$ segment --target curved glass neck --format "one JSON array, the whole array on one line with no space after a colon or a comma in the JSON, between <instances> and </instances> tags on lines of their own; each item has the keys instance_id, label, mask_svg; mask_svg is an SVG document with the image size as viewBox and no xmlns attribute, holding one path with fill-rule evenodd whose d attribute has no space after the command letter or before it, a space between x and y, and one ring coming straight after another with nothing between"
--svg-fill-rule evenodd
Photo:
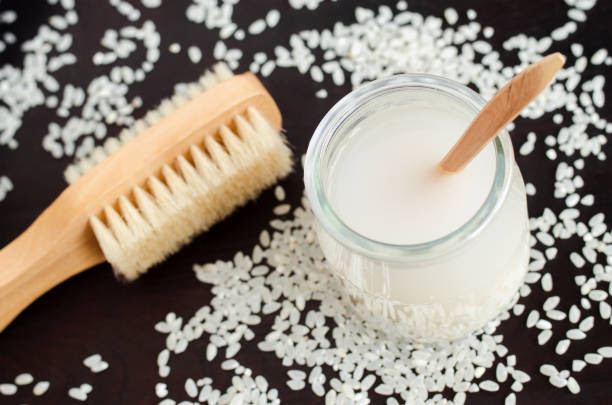
<instances>
[{"instance_id":1,"label":"curved glass neck","mask_svg":"<svg viewBox=\"0 0 612 405\"><path fill-rule=\"evenodd\" d=\"M374 113L408 98L426 93L435 94L438 99L448 99L448 109L453 107L467 109L475 115L486 103L482 97L468 88L456 82L440 77L422 74L405 74L372 82L345 96L328 112L316 129L308 148L305 165L305 180L306 193L318 222L329 235L348 248L375 259L400 262L424 260L438 257L455 250L465 242L478 234L495 214L501 205L509 189L514 161L512 146L507 132L503 131L494 139L495 173L492 186L483 204L472 218L457 229L438 239L423 243L404 245L386 243L369 238L356 232L345 224L335 212L328 200L326 186L333 158L345 137L349 136L352 128L364 119Z\"/></svg>"}]
</instances>

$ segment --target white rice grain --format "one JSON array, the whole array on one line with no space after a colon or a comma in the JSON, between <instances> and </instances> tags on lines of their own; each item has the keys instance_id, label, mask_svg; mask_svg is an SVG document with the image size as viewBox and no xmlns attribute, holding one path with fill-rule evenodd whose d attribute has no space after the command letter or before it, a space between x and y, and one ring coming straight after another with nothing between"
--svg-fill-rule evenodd
<instances>
[{"instance_id":1,"label":"white rice grain","mask_svg":"<svg viewBox=\"0 0 612 405\"><path fill-rule=\"evenodd\" d=\"M602 300L599 304L599 313L602 319L606 320L609 319L612 315L612 308L607 302L603 301Z\"/></svg>"},{"instance_id":2,"label":"white rice grain","mask_svg":"<svg viewBox=\"0 0 612 405\"><path fill-rule=\"evenodd\" d=\"M192 63L196 64L200 62L202 58L202 52L199 47L194 46L190 46L187 51L188 55L189 58Z\"/></svg>"},{"instance_id":3,"label":"white rice grain","mask_svg":"<svg viewBox=\"0 0 612 405\"><path fill-rule=\"evenodd\" d=\"M291 209L291 205L289 204L281 204L273 208L273 213L278 216L282 216L287 214L289 213Z\"/></svg>"},{"instance_id":4,"label":"white rice grain","mask_svg":"<svg viewBox=\"0 0 612 405\"><path fill-rule=\"evenodd\" d=\"M2 383L4 384L0 384L0 394L7 396L11 396L15 394L17 391L17 386L13 384L9 383Z\"/></svg>"},{"instance_id":5,"label":"white rice grain","mask_svg":"<svg viewBox=\"0 0 612 405\"><path fill-rule=\"evenodd\" d=\"M287 375L291 378L289 379L298 380L305 380L306 378L306 373L301 370L297 370L293 369L288 371L287 370Z\"/></svg>"},{"instance_id":6,"label":"white rice grain","mask_svg":"<svg viewBox=\"0 0 612 405\"><path fill-rule=\"evenodd\" d=\"M601 363L603 359L603 355L596 353L586 353L584 357L585 362L592 365L597 365Z\"/></svg>"},{"instance_id":7,"label":"white rice grain","mask_svg":"<svg viewBox=\"0 0 612 405\"><path fill-rule=\"evenodd\" d=\"M319 89L315 94L316 97L320 99L322 99L327 98L328 94L327 90L325 89Z\"/></svg>"},{"instance_id":8,"label":"white rice grain","mask_svg":"<svg viewBox=\"0 0 612 405\"><path fill-rule=\"evenodd\" d=\"M549 341L553 334L551 330L547 329L548 330L544 330L538 334L537 340L539 345L541 346L545 344Z\"/></svg>"},{"instance_id":9,"label":"white rice grain","mask_svg":"<svg viewBox=\"0 0 612 405\"><path fill-rule=\"evenodd\" d=\"M457 23L459 15L458 15L457 11L453 8L448 8L444 10L444 16L446 20L449 25L454 25Z\"/></svg>"},{"instance_id":10,"label":"white rice grain","mask_svg":"<svg viewBox=\"0 0 612 405\"><path fill-rule=\"evenodd\" d=\"M587 364L585 361L578 359L572 361L572 371L577 372L578 372L582 371Z\"/></svg>"},{"instance_id":11,"label":"white rice grain","mask_svg":"<svg viewBox=\"0 0 612 405\"><path fill-rule=\"evenodd\" d=\"M261 69L261 74L263 77L267 77L268 76L273 72L276 66L275 62L271 60L270 60L263 64L263 65Z\"/></svg>"},{"instance_id":12,"label":"white rice grain","mask_svg":"<svg viewBox=\"0 0 612 405\"><path fill-rule=\"evenodd\" d=\"M501 383L505 382L507 380L508 374L507 368L505 367L503 363L498 363L496 369L496 380Z\"/></svg>"},{"instance_id":13,"label":"white rice grain","mask_svg":"<svg viewBox=\"0 0 612 405\"><path fill-rule=\"evenodd\" d=\"M258 19L249 25L248 30L249 34L254 35L258 35L262 33L265 30L266 26L266 21L262 19Z\"/></svg>"},{"instance_id":14,"label":"white rice grain","mask_svg":"<svg viewBox=\"0 0 612 405\"><path fill-rule=\"evenodd\" d=\"M191 397L192 398L196 398L198 395L198 390L197 386L195 382L192 378L188 378L185 382L184 388L187 395Z\"/></svg>"},{"instance_id":15,"label":"white rice grain","mask_svg":"<svg viewBox=\"0 0 612 405\"><path fill-rule=\"evenodd\" d=\"M231 358L237 354L241 347L241 344L239 343L232 343L227 347L226 352L225 354L226 358Z\"/></svg>"},{"instance_id":16,"label":"white rice grain","mask_svg":"<svg viewBox=\"0 0 612 405\"><path fill-rule=\"evenodd\" d=\"M34 380L33 376L31 374L27 373L23 373L18 375L15 377L14 383L19 386L27 385L31 384Z\"/></svg>"},{"instance_id":17,"label":"white rice grain","mask_svg":"<svg viewBox=\"0 0 612 405\"><path fill-rule=\"evenodd\" d=\"M566 334L567 338L573 340L582 340L586 338L586 334L582 331L579 329L571 329L566 332Z\"/></svg>"},{"instance_id":18,"label":"white rice grain","mask_svg":"<svg viewBox=\"0 0 612 405\"><path fill-rule=\"evenodd\" d=\"M547 311L546 314L547 317L553 320L560 321L565 319L566 318L566 314L564 312L557 310L550 310L552 311Z\"/></svg>"},{"instance_id":19,"label":"white rice grain","mask_svg":"<svg viewBox=\"0 0 612 405\"><path fill-rule=\"evenodd\" d=\"M303 380L289 380L287 383L287 385L291 390L296 391L302 390L305 386L305 381Z\"/></svg>"},{"instance_id":20,"label":"white rice grain","mask_svg":"<svg viewBox=\"0 0 612 405\"><path fill-rule=\"evenodd\" d=\"M386 384L380 384L373 390L380 395L384 395L387 396L392 394L393 392L393 388Z\"/></svg>"},{"instance_id":21,"label":"white rice grain","mask_svg":"<svg viewBox=\"0 0 612 405\"><path fill-rule=\"evenodd\" d=\"M314 82L321 83L324 79L324 75L320 67L315 65L313 65L310 69L310 73L311 77Z\"/></svg>"},{"instance_id":22,"label":"white rice grain","mask_svg":"<svg viewBox=\"0 0 612 405\"><path fill-rule=\"evenodd\" d=\"M574 252L573 251L570 255L570 259L576 268L581 268L584 266L585 262L585 261L578 253Z\"/></svg>"},{"instance_id":23,"label":"white rice grain","mask_svg":"<svg viewBox=\"0 0 612 405\"><path fill-rule=\"evenodd\" d=\"M552 291L553 287L552 277L549 273L545 273L541 280L542 289L547 292L548 292Z\"/></svg>"},{"instance_id":24,"label":"white rice grain","mask_svg":"<svg viewBox=\"0 0 612 405\"><path fill-rule=\"evenodd\" d=\"M580 391L580 387L578 383L575 379L574 377L569 377L567 381L567 387L569 391L573 394L578 394Z\"/></svg>"},{"instance_id":25,"label":"white rice grain","mask_svg":"<svg viewBox=\"0 0 612 405\"><path fill-rule=\"evenodd\" d=\"M555 351L557 354L562 355L566 353L569 348L570 344L571 341L567 339L561 339L556 346Z\"/></svg>"},{"instance_id":26,"label":"white rice grain","mask_svg":"<svg viewBox=\"0 0 612 405\"><path fill-rule=\"evenodd\" d=\"M549 380L550 384L558 388L562 388L566 386L567 384L567 380L563 379L557 375L554 375L549 378Z\"/></svg>"},{"instance_id":27,"label":"white rice grain","mask_svg":"<svg viewBox=\"0 0 612 405\"><path fill-rule=\"evenodd\" d=\"M265 18L266 23L268 27L273 28L279 23L280 19L281 16L279 11L275 9L271 9L267 14Z\"/></svg>"},{"instance_id":28,"label":"white rice grain","mask_svg":"<svg viewBox=\"0 0 612 405\"><path fill-rule=\"evenodd\" d=\"M206 358L209 362L213 360L216 357L218 350L217 346L211 343L210 342L207 346L206 353Z\"/></svg>"},{"instance_id":29,"label":"white rice grain","mask_svg":"<svg viewBox=\"0 0 612 405\"><path fill-rule=\"evenodd\" d=\"M558 373L557 368L550 364L544 364L542 365L541 365L539 370L542 375L549 377L557 374Z\"/></svg>"},{"instance_id":30,"label":"white rice grain","mask_svg":"<svg viewBox=\"0 0 612 405\"><path fill-rule=\"evenodd\" d=\"M600 347L597 351L598 354L605 358L612 358L612 346L603 346L605 347Z\"/></svg>"},{"instance_id":31,"label":"white rice grain","mask_svg":"<svg viewBox=\"0 0 612 405\"><path fill-rule=\"evenodd\" d=\"M496 382L489 380L484 380L486 381L482 381L479 385L480 388L486 391L493 392L497 391L499 390L499 386Z\"/></svg>"},{"instance_id":32,"label":"white rice grain","mask_svg":"<svg viewBox=\"0 0 612 405\"><path fill-rule=\"evenodd\" d=\"M544 301L543 308L544 311L548 311L552 310L556 308L560 302L560 297L558 296L552 296L548 298Z\"/></svg>"},{"instance_id":33,"label":"white rice grain","mask_svg":"<svg viewBox=\"0 0 612 405\"><path fill-rule=\"evenodd\" d=\"M589 299L593 300L594 301L602 301L608 298L608 293L602 290L591 290L588 295Z\"/></svg>"},{"instance_id":34,"label":"white rice grain","mask_svg":"<svg viewBox=\"0 0 612 405\"><path fill-rule=\"evenodd\" d=\"M595 65L599 65L603 63L608 55L608 53L607 49L603 48L601 48L592 55L590 60L591 64Z\"/></svg>"},{"instance_id":35,"label":"white rice grain","mask_svg":"<svg viewBox=\"0 0 612 405\"><path fill-rule=\"evenodd\" d=\"M592 316L588 316L581 321L579 325L579 329L584 332L587 332L593 328L594 324L594 317Z\"/></svg>"},{"instance_id":36,"label":"white rice grain","mask_svg":"<svg viewBox=\"0 0 612 405\"><path fill-rule=\"evenodd\" d=\"M577 306L576 305L572 305L570 308L569 313L569 318L570 322L575 323L576 323L579 321L581 314L581 313Z\"/></svg>"},{"instance_id":37,"label":"white rice grain","mask_svg":"<svg viewBox=\"0 0 612 405\"><path fill-rule=\"evenodd\" d=\"M529 314L527 318L526 323L527 328L531 328L535 326L539 319L539 312L536 310L532 310Z\"/></svg>"}]
</instances>

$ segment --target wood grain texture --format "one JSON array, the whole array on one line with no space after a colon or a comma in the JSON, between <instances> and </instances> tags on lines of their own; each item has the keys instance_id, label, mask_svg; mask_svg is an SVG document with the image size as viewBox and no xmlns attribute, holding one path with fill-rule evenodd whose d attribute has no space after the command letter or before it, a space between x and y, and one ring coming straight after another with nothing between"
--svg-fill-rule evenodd
<instances>
[{"instance_id":1,"label":"wood grain texture","mask_svg":"<svg viewBox=\"0 0 612 405\"><path fill-rule=\"evenodd\" d=\"M439 163L439 167L443 172L450 173L456 172L462 169L504 128L516 118L522 110L542 92L549 84L565 62L565 57L558 52L546 56L537 62L530 65L512 79L499 91L493 97L477 115L457 142Z\"/></svg>"}]
</instances>

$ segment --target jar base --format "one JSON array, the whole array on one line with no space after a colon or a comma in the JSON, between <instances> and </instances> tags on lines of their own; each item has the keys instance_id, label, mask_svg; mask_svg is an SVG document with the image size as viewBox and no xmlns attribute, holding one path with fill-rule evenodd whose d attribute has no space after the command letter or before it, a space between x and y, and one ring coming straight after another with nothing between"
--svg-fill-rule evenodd
<instances>
[{"instance_id":1,"label":"jar base","mask_svg":"<svg viewBox=\"0 0 612 405\"><path fill-rule=\"evenodd\" d=\"M357 314L359 314L369 327L382 331L388 335L399 336L411 342L422 343L433 343L446 342L461 339L472 333L478 334L489 322L493 322L505 311L511 308L518 299L518 290L522 283L527 270L527 259L523 265L512 271L508 271L508 275L498 287L490 291L486 305L466 301L457 303L451 306L434 303L408 304L390 300L385 297L374 296L353 285L347 280L332 272L339 281L343 290Z\"/></svg>"}]
</instances>

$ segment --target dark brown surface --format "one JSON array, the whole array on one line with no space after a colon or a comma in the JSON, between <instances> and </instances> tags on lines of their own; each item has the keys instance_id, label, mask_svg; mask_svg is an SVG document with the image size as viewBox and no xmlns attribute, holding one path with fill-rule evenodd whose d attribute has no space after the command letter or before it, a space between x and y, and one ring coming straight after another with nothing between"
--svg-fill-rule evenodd
<instances>
[{"instance_id":1,"label":"dark brown surface","mask_svg":"<svg viewBox=\"0 0 612 405\"><path fill-rule=\"evenodd\" d=\"M133 284L125 285L115 281L108 265L100 265L64 283L37 300L0 335L0 382L9 382L22 371L51 382L51 388L43 397L35 398L28 387L12 397L0 397L0 404L52 404L77 403L67 396L67 389L89 381L94 387L87 404L157 404L153 385L162 380L157 374L156 355L165 345L163 336L152 329L171 310L187 319L200 307L208 303L211 296L209 288L195 280L191 264L229 258L238 250L248 251L271 216L271 208L275 203L270 190L254 201ZM18 137L21 146L15 151L0 148L0 173L10 176L16 187L0 205L0 247L18 235L66 187L61 174L69 160L55 160L40 147L49 122L57 120L49 110L34 109L26 113ZM152 18L162 36L162 58L145 82L131 86L130 96L142 95L144 103L137 116L171 93L175 83L194 80L213 59L212 50L217 35L184 19L187 1L167 0L162 9L144 11L140 22ZM578 374L583 393L575 397L566 390L554 388L539 374L537 367L553 356L554 344L536 346L537 331L524 329L525 315L505 321L500 329L511 352L518 354L519 366L533 377L518 396L519 404L612 404L612 359ZM509 63L516 59L501 49L503 39L521 32L540 37L566 20L567 6L561 0L513 1L472 0L454 1L408 0L410 10L441 16L445 7L452 6L459 10L476 9L479 21L497 29L491 41ZM313 97L319 87L293 69L277 69L270 79L262 79L280 106L288 136L297 156L304 153L314 127L333 103L349 91L349 85L339 88L325 82L331 96L323 101ZM377 1L323 3L316 12L289 10L286 0L266 1L266 8L245 0L237 7L236 20L243 25L275 7L283 12L279 27L242 42L228 41L245 51L242 71L252 49L272 49L271 42L288 42L289 35L302 29L331 27L335 21L352 22L354 5L377 6ZM91 59L106 28L123 26L127 21L102 0L78 0L79 19L73 49L80 59L76 65L62 69L59 78L83 85L109 68L91 66ZM544 206L562 207L560 201L551 201L555 163L543 158L543 137L555 129L549 115L538 121L519 120L513 138L515 145L521 145L530 129L540 134L537 153L517 159L526 180L535 184L539 192L528 200L531 212L540 212ZM211 365L204 360L203 343L193 342L185 355L172 357L172 372L168 382L171 392L181 391L186 377L212 375L218 388L229 384L230 374L219 369L219 357ZM602 0L589 14L589 19L570 40L556 44L554 49L568 54L571 42L583 43L586 55L611 44L612 2ZM318 400L308 389L294 393L285 387L285 370L273 355L246 349L238 355L239 360L278 385L283 403L312 403ZM18 10L19 21L11 27L21 41L32 36L39 25L56 9L43 1L3 0L0 7ZM587 211L611 213L612 200L609 188L612 165L591 158L587 160L586 191L596 194L596 205ZM565 285L554 283L561 296L578 301L568 259L574 241L561 242L559 258L551 263L556 273L568 273ZM562 368L571 368L570 360L590 349L612 343L610 327L598 326L586 342L572 344ZM80 363L87 355L100 352L111 367L103 373L93 375ZM501 392L468 395L468 404L502 403L510 387L504 386ZM297 203L303 190L300 169L283 183L291 202ZM203 62L196 66L187 60L186 48L195 43L204 51ZM21 53L12 48L0 55L0 62L21 65ZM524 302L527 307L540 306L544 299L538 287ZM184 48L178 56L166 52L170 43L179 42ZM611 67L602 67L588 71L608 75Z\"/></svg>"}]
</instances>

